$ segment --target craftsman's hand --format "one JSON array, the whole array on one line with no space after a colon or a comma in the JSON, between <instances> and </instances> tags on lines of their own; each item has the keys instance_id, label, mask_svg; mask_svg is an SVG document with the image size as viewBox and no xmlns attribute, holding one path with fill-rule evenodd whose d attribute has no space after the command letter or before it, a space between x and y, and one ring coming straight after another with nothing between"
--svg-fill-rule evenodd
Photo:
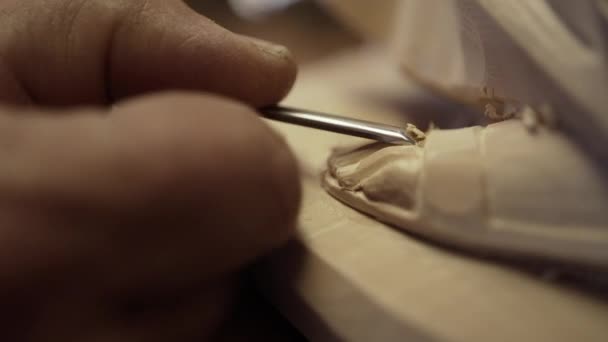
<instances>
[{"instance_id":1,"label":"craftsman's hand","mask_svg":"<svg viewBox=\"0 0 608 342\"><path fill-rule=\"evenodd\" d=\"M295 67L286 50L230 33L198 15L177 0L5 0L0 3L0 253L0 341L193 341L212 336L229 311L240 268L289 239L299 200L299 187L294 159L283 141L249 108L278 102L288 91L295 77ZM168 89L191 90L159 94L154 92Z\"/></svg>"}]
</instances>

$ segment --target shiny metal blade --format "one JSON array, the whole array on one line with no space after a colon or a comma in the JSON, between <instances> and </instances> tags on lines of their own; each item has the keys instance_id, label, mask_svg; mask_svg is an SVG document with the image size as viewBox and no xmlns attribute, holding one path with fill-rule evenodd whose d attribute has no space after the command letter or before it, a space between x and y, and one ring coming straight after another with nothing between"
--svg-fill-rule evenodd
<instances>
[{"instance_id":1,"label":"shiny metal blade","mask_svg":"<svg viewBox=\"0 0 608 342\"><path fill-rule=\"evenodd\" d=\"M323 130L327 131L370 139L392 144L416 144L416 140L410 136L400 127L382 124L322 113L306 110L280 106L274 106L261 109L260 111L263 116L270 119Z\"/></svg>"}]
</instances>

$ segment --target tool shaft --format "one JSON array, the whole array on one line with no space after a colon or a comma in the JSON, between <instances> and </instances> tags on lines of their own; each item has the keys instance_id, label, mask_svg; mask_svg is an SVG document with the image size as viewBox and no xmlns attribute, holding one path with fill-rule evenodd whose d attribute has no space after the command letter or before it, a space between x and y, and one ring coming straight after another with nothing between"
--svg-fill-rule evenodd
<instances>
[{"instance_id":1,"label":"tool shaft","mask_svg":"<svg viewBox=\"0 0 608 342\"><path fill-rule=\"evenodd\" d=\"M399 127L348 118L305 110L279 106L274 106L261 109L261 113L267 118L275 120L328 131L354 136L371 139L392 144L416 144L415 140L409 136Z\"/></svg>"}]
</instances>

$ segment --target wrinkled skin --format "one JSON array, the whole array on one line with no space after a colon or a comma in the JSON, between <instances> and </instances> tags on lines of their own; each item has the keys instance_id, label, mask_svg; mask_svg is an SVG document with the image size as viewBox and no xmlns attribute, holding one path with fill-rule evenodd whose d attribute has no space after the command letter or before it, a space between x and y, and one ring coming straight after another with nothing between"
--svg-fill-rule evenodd
<instances>
[{"instance_id":1,"label":"wrinkled skin","mask_svg":"<svg viewBox=\"0 0 608 342\"><path fill-rule=\"evenodd\" d=\"M0 253L0 341L189 341L210 339L226 319L238 289L238 272L246 265L285 242L291 233L300 198L297 168L285 143L249 108L278 102L289 90L295 77L295 66L287 50L230 33L176 0L5 0L0 3Z\"/></svg>"}]
</instances>

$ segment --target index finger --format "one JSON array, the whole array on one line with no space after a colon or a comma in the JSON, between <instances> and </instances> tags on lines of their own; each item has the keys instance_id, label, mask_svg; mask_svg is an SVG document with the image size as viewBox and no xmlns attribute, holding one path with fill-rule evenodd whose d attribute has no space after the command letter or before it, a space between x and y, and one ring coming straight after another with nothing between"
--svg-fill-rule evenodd
<instances>
[{"instance_id":1,"label":"index finger","mask_svg":"<svg viewBox=\"0 0 608 342\"><path fill-rule=\"evenodd\" d=\"M101 104L139 94L168 89L202 90L231 97L258 106L276 103L289 91L295 78L296 66L288 50L282 47L251 39L232 33L193 11L179 0L97 0L55 1L34 0L5 4L1 14L4 29L0 36L0 73L14 76L0 81L0 89L15 89L15 81L32 102L54 105ZM14 103L19 96L7 91L0 95L0 100Z\"/></svg>"}]
</instances>

